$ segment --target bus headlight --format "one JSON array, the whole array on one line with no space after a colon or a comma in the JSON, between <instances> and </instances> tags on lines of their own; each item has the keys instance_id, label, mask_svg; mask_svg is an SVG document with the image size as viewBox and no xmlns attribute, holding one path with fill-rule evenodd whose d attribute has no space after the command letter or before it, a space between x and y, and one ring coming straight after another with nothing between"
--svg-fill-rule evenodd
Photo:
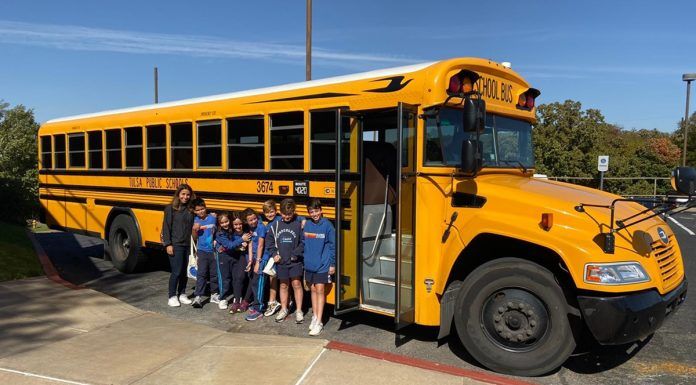
<instances>
[{"instance_id":1,"label":"bus headlight","mask_svg":"<svg viewBox=\"0 0 696 385\"><path fill-rule=\"evenodd\" d=\"M635 262L623 262L621 263L593 263L585 265L584 282L594 284L615 285L639 283L650 281L650 277L639 263Z\"/></svg>"}]
</instances>

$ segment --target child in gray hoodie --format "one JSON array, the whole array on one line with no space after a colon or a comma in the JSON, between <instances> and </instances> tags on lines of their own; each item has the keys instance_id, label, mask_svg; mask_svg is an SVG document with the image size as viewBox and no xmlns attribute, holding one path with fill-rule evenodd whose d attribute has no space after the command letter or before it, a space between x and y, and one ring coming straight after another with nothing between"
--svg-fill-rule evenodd
<instances>
[{"instance_id":1,"label":"child in gray hoodie","mask_svg":"<svg viewBox=\"0 0 696 385\"><path fill-rule=\"evenodd\" d=\"M270 256L274 258L277 275L280 282L280 293L281 309L275 318L276 322L282 322L289 314L288 305L289 283L292 282L293 289L296 306L295 319L298 324L303 322L302 304L303 298L303 288L301 280L303 273L303 254L304 246L301 222L295 220L295 201L288 198L281 201L280 208L282 220L271 224L265 240Z\"/></svg>"}]
</instances>

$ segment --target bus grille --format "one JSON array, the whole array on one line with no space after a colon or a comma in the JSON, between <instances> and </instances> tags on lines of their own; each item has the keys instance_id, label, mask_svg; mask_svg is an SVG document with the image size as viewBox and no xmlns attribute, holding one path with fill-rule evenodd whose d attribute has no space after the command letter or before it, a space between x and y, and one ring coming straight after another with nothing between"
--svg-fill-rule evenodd
<instances>
[{"instance_id":1,"label":"bus grille","mask_svg":"<svg viewBox=\"0 0 696 385\"><path fill-rule=\"evenodd\" d=\"M680 281L683 275L679 266L679 262L674 247L674 236L670 234L669 241L666 245L659 240L652 243L652 253L658 264L660 269L663 288L666 292L674 288Z\"/></svg>"}]
</instances>

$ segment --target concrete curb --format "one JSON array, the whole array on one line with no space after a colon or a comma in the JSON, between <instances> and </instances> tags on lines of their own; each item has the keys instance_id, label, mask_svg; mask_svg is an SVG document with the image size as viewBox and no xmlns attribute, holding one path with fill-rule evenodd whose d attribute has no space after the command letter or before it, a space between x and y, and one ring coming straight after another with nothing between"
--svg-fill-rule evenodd
<instances>
[{"instance_id":1,"label":"concrete curb","mask_svg":"<svg viewBox=\"0 0 696 385\"><path fill-rule=\"evenodd\" d=\"M325 348L327 349L341 351L383 360L400 364L466 378L498 385L536 385L536 384L506 377L499 375L464 369L435 362L376 350L336 341L329 341Z\"/></svg>"},{"instance_id":2,"label":"concrete curb","mask_svg":"<svg viewBox=\"0 0 696 385\"><path fill-rule=\"evenodd\" d=\"M34 248L35 252L45 274L49 279L68 288L75 290L85 289L85 287L80 285L76 285L63 279L59 274L57 270L41 245L36 239L33 232L25 228L25 231Z\"/></svg>"}]
</instances>

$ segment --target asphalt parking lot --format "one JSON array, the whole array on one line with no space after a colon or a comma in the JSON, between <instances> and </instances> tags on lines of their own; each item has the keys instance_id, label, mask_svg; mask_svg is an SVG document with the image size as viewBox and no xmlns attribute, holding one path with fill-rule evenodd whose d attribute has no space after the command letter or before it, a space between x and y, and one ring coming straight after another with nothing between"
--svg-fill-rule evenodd
<instances>
[{"instance_id":1,"label":"asphalt parking lot","mask_svg":"<svg viewBox=\"0 0 696 385\"><path fill-rule=\"evenodd\" d=\"M152 258L145 272L125 275L114 269L110 262L102 260L103 248L100 240L67 233L37 233L37 237L63 278L75 284L83 285L110 295L141 309L234 332L265 334L278 334L302 337L307 337L307 326L295 324L290 318L281 324L269 319L248 322L239 314L231 315L210 303L200 310L191 307L171 308L167 306L166 290L169 273L166 258L162 256ZM588 346L586 351L576 353L557 372L530 380L543 384L692 384L696 383L696 356L692 353L696 342L696 304L692 298L686 302L676 314L666 320L661 329L647 340L631 345L610 347ZM443 341L436 341L437 328L409 327L401 336L393 333L393 319L367 313L352 313L327 321L322 338L339 341L469 369L482 370L466 352L456 338L452 337ZM696 278L696 212L685 212L675 215L668 223L677 236L683 254L687 276Z\"/></svg>"}]
</instances>

